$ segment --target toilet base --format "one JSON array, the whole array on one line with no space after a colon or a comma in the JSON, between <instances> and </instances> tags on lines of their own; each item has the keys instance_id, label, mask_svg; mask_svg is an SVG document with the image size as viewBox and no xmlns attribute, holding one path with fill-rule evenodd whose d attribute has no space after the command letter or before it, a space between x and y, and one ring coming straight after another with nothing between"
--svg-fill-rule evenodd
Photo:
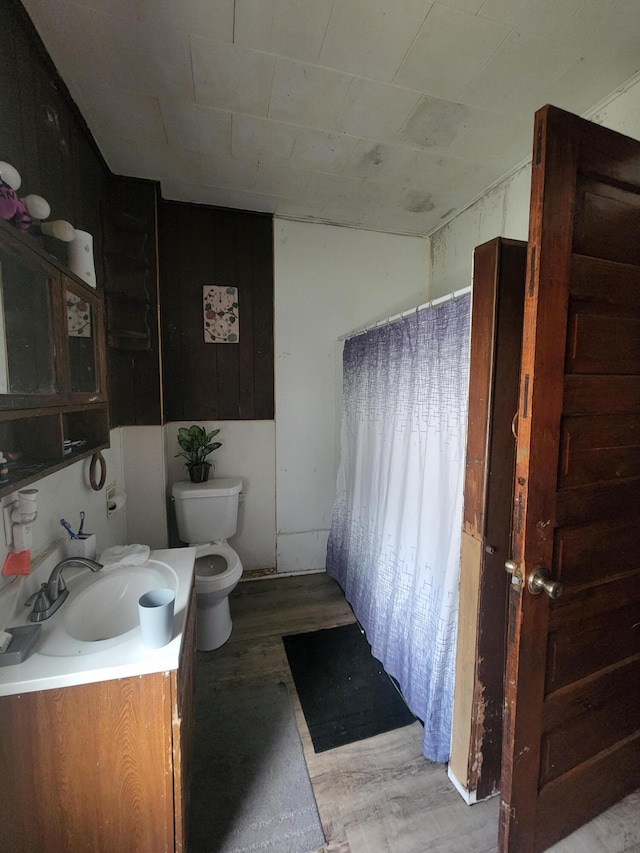
<instances>
[{"instance_id":1,"label":"toilet base","mask_svg":"<svg viewBox=\"0 0 640 853\"><path fill-rule=\"evenodd\" d=\"M223 645L230 637L232 630L232 623L228 595L221 599L214 602L201 603L201 599L209 599L208 594L196 595L197 612L196 617L196 648L200 651L212 651Z\"/></svg>"}]
</instances>

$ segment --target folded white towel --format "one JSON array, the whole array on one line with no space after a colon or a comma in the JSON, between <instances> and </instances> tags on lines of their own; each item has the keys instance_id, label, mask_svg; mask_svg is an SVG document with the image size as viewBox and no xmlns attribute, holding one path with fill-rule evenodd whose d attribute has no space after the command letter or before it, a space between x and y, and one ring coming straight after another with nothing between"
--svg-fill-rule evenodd
<instances>
[{"instance_id":1,"label":"folded white towel","mask_svg":"<svg viewBox=\"0 0 640 853\"><path fill-rule=\"evenodd\" d=\"M103 566L103 570L115 569L126 566L135 566L140 565L146 562L150 555L150 550L149 546L137 544L126 546L112 546L105 549L100 556L99 561Z\"/></svg>"}]
</instances>

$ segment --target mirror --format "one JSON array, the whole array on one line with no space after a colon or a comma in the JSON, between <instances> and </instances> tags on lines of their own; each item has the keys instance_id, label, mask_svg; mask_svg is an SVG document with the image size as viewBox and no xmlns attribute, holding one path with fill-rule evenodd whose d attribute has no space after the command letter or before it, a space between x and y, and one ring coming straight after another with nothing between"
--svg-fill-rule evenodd
<instances>
[{"instance_id":1,"label":"mirror","mask_svg":"<svg viewBox=\"0 0 640 853\"><path fill-rule=\"evenodd\" d=\"M0 284L2 295L0 302L0 333L4 332L0 341L0 394L35 395L55 394L58 390L55 377L54 362L54 340L52 316L50 279L42 267L28 263L12 253L2 250L0 254Z\"/></svg>"},{"instance_id":2,"label":"mirror","mask_svg":"<svg viewBox=\"0 0 640 853\"><path fill-rule=\"evenodd\" d=\"M92 307L88 301L81 296L67 289L66 294L66 307L70 373L70 387L71 393L93 393L98 390L97 386L95 348L95 320Z\"/></svg>"}]
</instances>

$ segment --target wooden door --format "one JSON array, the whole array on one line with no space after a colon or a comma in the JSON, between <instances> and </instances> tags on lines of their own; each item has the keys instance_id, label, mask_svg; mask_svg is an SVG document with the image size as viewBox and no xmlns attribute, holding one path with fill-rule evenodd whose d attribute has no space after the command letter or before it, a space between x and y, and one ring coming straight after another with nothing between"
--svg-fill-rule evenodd
<instances>
[{"instance_id":1,"label":"wooden door","mask_svg":"<svg viewBox=\"0 0 640 853\"><path fill-rule=\"evenodd\" d=\"M549 106L536 113L530 229L521 372L513 528L513 585L510 594L500 822L500 851L542 851L640 785L640 143ZM539 566L565 587L557 600L529 591L528 585Z\"/></svg>"}]
</instances>

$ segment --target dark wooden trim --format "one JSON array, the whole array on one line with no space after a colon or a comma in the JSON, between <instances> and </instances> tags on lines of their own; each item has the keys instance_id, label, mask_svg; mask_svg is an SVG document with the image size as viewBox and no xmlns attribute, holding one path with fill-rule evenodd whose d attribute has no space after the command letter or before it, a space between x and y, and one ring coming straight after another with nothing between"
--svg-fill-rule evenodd
<instances>
[{"instance_id":1,"label":"dark wooden trim","mask_svg":"<svg viewBox=\"0 0 640 853\"><path fill-rule=\"evenodd\" d=\"M472 692L469 722L456 719L457 731L463 733L469 725L469 743L455 750L459 758L466 754L465 779L457 778L479 801L498 791L501 765L503 688L508 580L504 565L510 554L510 533L515 445L511 428L517 404L526 257L526 243L498 238L475 248L466 469L464 504L464 533L475 541L474 547L466 549L461 569L461 621L474 624L475 630L468 629L466 644L459 645L456 695ZM471 671L473 684L457 683ZM473 578L466 578L465 573L478 574ZM467 714L468 698L463 706Z\"/></svg>"}]
</instances>

